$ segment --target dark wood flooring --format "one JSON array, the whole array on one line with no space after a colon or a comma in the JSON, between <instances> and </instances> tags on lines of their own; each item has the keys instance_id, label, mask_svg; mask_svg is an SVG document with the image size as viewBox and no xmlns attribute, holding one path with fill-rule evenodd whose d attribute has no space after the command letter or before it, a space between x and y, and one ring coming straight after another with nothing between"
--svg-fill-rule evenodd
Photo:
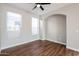
<instances>
[{"instance_id":1,"label":"dark wood flooring","mask_svg":"<svg viewBox=\"0 0 79 59\"><path fill-rule=\"evenodd\" d=\"M35 41L21 45L14 47L6 49L1 51L2 54L0 55L5 56L79 56L79 52L78 52L68 49L67 50L65 45L63 45L49 41L45 40L37 40Z\"/></svg>"}]
</instances>

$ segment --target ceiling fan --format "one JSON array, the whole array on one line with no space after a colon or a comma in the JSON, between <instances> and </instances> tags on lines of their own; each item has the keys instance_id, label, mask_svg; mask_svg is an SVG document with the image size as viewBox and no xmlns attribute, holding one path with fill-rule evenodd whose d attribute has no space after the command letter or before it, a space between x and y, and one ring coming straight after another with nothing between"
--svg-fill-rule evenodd
<instances>
[{"instance_id":1,"label":"ceiling fan","mask_svg":"<svg viewBox=\"0 0 79 59\"><path fill-rule=\"evenodd\" d=\"M35 8L34 6L33 10L38 7L39 8L42 10L43 10L45 9L41 6L44 5L48 5L52 3L35 3Z\"/></svg>"}]
</instances>

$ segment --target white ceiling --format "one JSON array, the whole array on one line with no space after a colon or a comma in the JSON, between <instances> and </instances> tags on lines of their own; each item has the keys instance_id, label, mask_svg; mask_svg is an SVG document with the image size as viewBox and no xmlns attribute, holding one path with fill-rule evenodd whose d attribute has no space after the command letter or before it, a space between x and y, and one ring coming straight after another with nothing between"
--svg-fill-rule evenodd
<instances>
[{"instance_id":1,"label":"white ceiling","mask_svg":"<svg viewBox=\"0 0 79 59\"><path fill-rule=\"evenodd\" d=\"M49 5L43 5L44 11L43 11L39 8L37 8L33 10L32 10L35 5L34 3L10 3L7 5L12 5L13 6L24 10L35 14L40 15L53 11L58 9L59 8L69 5L69 3L52 3Z\"/></svg>"}]
</instances>

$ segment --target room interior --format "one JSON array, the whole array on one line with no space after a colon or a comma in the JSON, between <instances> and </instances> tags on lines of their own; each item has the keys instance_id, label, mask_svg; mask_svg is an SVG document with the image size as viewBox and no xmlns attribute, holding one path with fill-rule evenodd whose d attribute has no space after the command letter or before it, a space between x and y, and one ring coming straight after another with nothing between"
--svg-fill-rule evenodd
<instances>
[{"instance_id":1,"label":"room interior","mask_svg":"<svg viewBox=\"0 0 79 59\"><path fill-rule=\"evenodd\" d=\"M77 3L3 3L1 4L0 2L0 45L1 43L0 48L0 55L11 56L79 56L79 4Z\"/></svg>"}]
</instances>

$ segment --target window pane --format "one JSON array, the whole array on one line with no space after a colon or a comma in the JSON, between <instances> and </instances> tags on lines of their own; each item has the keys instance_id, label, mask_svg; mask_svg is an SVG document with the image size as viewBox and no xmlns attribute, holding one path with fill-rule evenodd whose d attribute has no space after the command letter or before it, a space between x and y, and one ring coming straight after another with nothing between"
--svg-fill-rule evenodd
<instances>
[{"instance_id":1,"label":"window pane","mask_svg":"<svg viewBox=\"0 0 79 59\"><path fill-rule=\"evenodd\" d=\"M32 35L36 35L39 34L39 20L38 19L33 17L32 20Z\"/></svg>"},{"instance_id":2,"label":"window pane","mask_svg":"<svg viewBox=\"0 0 79 59\"><path fill-rule=\"evenodd\" d=\"M21 23L21 15L16 13L10 12L8 12L7 15L7 30L10 31L20 31Z\"/></svg>"}]
</instances>

